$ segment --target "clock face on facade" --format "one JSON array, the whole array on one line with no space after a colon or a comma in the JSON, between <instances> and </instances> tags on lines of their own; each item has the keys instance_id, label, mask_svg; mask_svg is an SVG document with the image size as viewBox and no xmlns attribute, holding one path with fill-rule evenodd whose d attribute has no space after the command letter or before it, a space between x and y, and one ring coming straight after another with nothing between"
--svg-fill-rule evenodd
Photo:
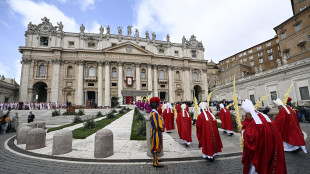
<instances>
[{"instance_id":1,"label":"clock face on facade","mask_svg":"<svg viewBox=\"0 0 310 174\"><path fill-rule=\"evenodd\" d=\"M191 45L193 46L197 46L197 42L195 41L191 41Z\"/></svg>"},{"instance_id":2,"label":"clock face on facade","mask_svg":"<svg viewBox=\"0 0 310 174\"><path fill-rule=\"evenodd\" d=\"M47 32L49 30L49 26L45 25L44 26L43 25L41 29L43 30L41 31Z\"/></svg>"}]
</instances>

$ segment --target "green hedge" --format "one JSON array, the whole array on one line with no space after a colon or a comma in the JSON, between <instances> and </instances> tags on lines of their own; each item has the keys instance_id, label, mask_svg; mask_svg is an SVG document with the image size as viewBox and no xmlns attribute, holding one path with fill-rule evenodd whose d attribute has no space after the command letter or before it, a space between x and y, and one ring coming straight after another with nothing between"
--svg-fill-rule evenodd
<instances>
[{"instance_id":1,"label":"green hedge","mask_svg":"<svg viewBox=\"0 0 310 174\"><path fill-rule=\"evenodd\" d=\"M131 134L130 140L146 140L146 121L144 117L139 111L136 106L135 111L133 117L132 125Z\"/></svg>"}]
</instances>

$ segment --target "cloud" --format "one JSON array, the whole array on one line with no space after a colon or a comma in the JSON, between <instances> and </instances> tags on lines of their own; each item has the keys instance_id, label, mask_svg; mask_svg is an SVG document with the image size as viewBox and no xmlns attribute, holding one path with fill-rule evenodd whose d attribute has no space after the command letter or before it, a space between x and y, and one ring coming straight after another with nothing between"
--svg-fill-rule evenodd
<instances>
[{"instance_id":1,"label":"cloud","mask_svg":"<svg viewBox=\"0 0 310 174\"><path fill-rule=\"evenodd\" d=\"M138 28L142 31L148 30L156 33L159 38L164 40L166 34L170 34L171 41L181 43L183 34L188 39L192 34L196 35L198 41L202 41L205 48L205 59L216 61L226 58L243 50L272 38L276 35L273 28L284 21L292 15L289 1L285 3L280 0L255 0L251 1L245 0L227 0L217 1L195 0L190 1L186 0L178 0L177 2L172 0L137 0L134 6L134 26Z\"/></svg>"},{"instance_id":2,"label":"cloud","mask_svg":"<svg viewBox=\"0 0 310 174\"><path fill-rule=\"evenodd\" d=\"M89 31L86 29L86 32L93 33L99 33L99 28L102 26L95 20L92 24L89 30ZM90 27L86 26L86 28L88 28Z\"/></svg>"},{"instance_id":3,"label":"cloud","mask_svg":"<svg viewBox=\"0 0 310 174\"><path fill-rule=\"evenodd\" d=\"M95 6L95 1L93 0L79 0L78 2L82 11L84 12L88 9L93 9Z\"/></svg>"},{"instance_id":4,"label":"cloud","mask_svg":"<svg viewBox=\"0 0 310 174\"><path fill-rule=\"evenodd\" d=\"M8 72L10 72L11 68L10 67L5 65L0 62L0 73L1 77L3 74L6 78L7 77L9 76Z\"/></svg>"},{"instance_id":5,"label":"cloud","mask_svg":"<svg viewBox=\"0 0 310 174\"><path fill-rule=\"evenodd\" d=\"M23 0L22 4L19 0L9 0L8 3L11 8L11 11L18 14L22 15L22 21L24 26L27 27L28 22L32 22L33 24L37 24L41 23L41 18L45 17L45 16L50 19L54 26L58 24L56 23L60 21L64 24L64 31L75 32L79 32L79 27L75 21L74 18L66 16L65 14L54 5L52 4L48 4L44 2L40 2L36 3L30 0Z\"/></svg>"},{"instance_id":6,"label":"cloud","mask_svg":"<svg viewBox=\"0 0 310 174\"><path fill-rule=\"evenodd\" d=\"M64 4L65 2L66 4L67 0L58 0L59 2Z\"/></svg>"}]
</instances>

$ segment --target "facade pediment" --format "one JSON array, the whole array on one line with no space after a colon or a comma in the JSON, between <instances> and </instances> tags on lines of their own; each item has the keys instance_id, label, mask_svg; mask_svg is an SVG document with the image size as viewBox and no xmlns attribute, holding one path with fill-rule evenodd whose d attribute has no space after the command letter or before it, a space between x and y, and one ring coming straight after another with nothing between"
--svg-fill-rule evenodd
<instances>
[{"instance_id":1,"label":"facade pediment","mask_svg":"<svg viewBox=\"0 0 310 174\"><path fill-rule=\"evenodd\" d=\"M104 52L117 53L135 54L144 55L148 55L152 56L153 54L153 53L145 49L144 49L137 45L129 41L113 46L109 47L103 50Z\"/></svg>"}]
</instances>

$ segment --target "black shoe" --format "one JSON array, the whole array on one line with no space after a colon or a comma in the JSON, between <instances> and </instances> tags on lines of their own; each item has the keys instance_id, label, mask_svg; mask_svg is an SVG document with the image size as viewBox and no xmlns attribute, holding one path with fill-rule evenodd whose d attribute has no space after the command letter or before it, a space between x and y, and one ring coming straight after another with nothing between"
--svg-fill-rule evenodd
<instances>
[{"instance_id":1,"label":"black shoe","mask_svg":"<svg viewBox=\"0 0 310 174\"><path fill-rule=\"evenodd\" d=\"M228 132L224 130L223 133L227 133Z\"/></svg>"},{"instance_id":2,"label":"black shoe","mask_svg":"<svg viewBox=\"0 0 310 174\"><path fill-rule=\"evenodd\" d=\"M235 134L231 133L228 135L231 136Z\"/></svg>"},{"instance_id":3,"label":"black shoe","mask_svg":"<svg viewBox=\"0 0 310 174\"><path fill-rule=\"evenodd\" d=\"M290 151L295 154L296 154L300 151L302 150L300 146L299 148L293 151Z\"/></svg>"},{"instance_id":4,"label":"black shoe","mask_svg":"<svg viewBox=\"0 0 310 174\"><path fill-rule=\"evenodd\" d=\"M189 148L189 145L185 144L187 148L188 146Z\"/></svg>"},{"instance_id":5,"label":"black shoe","mask_svg":"<svg viewBox=\"0 0 310 174\"><path fill-rule=\"evenodd\" d=\"M207 158L208 161L213 162L215 158L214 157L212 158Z\"/></svg>"},{"instance_id":6,"label":"black shoe","mask_svg":"<svg viewBox=\"0 0 310 174\"><path fill-rule=\"evenodd\" d=\"M153 165L153 167L160 168L164 168L164 165Z\"/></svg>"}]
</instances>

